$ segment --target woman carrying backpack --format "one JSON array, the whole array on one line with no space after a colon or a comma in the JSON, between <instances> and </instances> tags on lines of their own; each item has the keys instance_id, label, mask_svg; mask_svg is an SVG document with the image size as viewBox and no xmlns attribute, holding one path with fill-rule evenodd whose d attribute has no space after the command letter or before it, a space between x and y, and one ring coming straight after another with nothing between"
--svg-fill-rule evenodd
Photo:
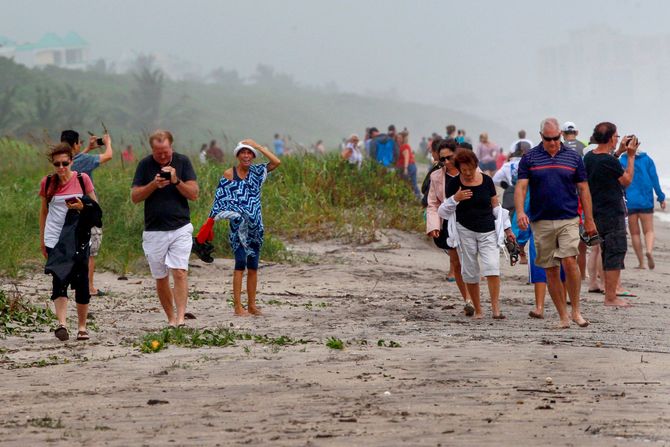
<instances>
[{"instance_id":1,"label":"woman carrying backpack","mask_svg":"<svg viewBox=\"0 0 670 447\"><path fill-rule=\"evenodd\" d=\"M88 175L72 171L73 149L66 143L62 143L51 150L48 156L54 168L54 173L41 179L40 189L41 205L39 219L41 251L48 262L44 271L53 275L53 288L51 299L54 304L59 325L54 334L61 341L69 340L69 335L66 323L68 292L69 285L75 289L75 301L77 305L78 325L77 340L88 340L89 336L86 327L90 297L88 275L88 245L92 223L100 223L101 210L97 205L93 185ZM90 221L87 230L84 220Z\"/></svg>"}]
</instances>

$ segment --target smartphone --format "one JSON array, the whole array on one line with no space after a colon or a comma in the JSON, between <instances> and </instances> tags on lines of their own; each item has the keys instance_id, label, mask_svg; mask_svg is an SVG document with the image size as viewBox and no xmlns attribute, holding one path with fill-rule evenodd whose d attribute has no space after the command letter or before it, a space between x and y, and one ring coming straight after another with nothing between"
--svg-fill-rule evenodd
<instances>
[{"instance_id":1,"label":"smartphone","mask_svg":"<svg viewBox=\"0 0 670 447\"><path fill-rule=\"evenodd\" d=\"M166 180L171 180L171 173L169 172L161 171L159 174L161 178L165 179Z\"/></svg>"}]
</instances>

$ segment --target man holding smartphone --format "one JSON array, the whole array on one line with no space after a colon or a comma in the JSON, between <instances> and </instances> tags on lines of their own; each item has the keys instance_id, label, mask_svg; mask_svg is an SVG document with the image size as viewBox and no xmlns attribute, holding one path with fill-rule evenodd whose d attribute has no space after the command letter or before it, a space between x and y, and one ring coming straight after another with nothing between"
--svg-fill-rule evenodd
<instances>
[{"instance_id":1,"label":"man holding smartphone","mask_svg":"<svg viewBox=\"0 0 670 447\"><path fill-rule=\"evenodd\" d=\"M86 148L82 150L82 144L79 133L73 130L62 130L60 141L69 144L73 149L74 156L73 161L72 170L81 173L86 173L93 182L93 171L101 165L110 161L113 156L113 152L110 135L106 132L102 138L92 135ZM88 271L89 277L89 289L91 296L103 296L106 294L94 286L94 279L95 261L100 249L102 237L102 227L91 227L90 251ZM106 149L100 154L90 154L89 152L99 147L104 147Z\"/></svg>"},{"instance_id":2,"label":"man holding smartphone","mask_svg":"<svg viewBox=\"0 0 670 447\"><path fill-rule=\"evenodd\" d=\"M598 146L583 157L592 198L594 219L599 233L602 239L601 250L605 284L605 306L629 307L631 303L618 297L616 291L621 271L624 267L624 260L627 249L627 238L625 218L624 188L631 184L634 175L635 163L635 154L639 145L638 139L633 135L624 137L615 153L614 151L620 138L615 125L609 122L600 122L594 129L592 139ZM617 158L626 151L628 155L628 164L625 171Z\"/></svg>"},{"instance_id":3,"label":"man holding smartphone","mask_svg":"<svg viewBox=\"0 0 670 447\"><path fill-rule=\"evenodd\" d=\"M190 211L188 201L198 199L199 189L194 170L188 157L173 151L173 136L168 130L156 130L149 138L152 154L139 161L132 184L131 198L134 203L144 202L144 218L143 247L152 275L156 281L157 293L170 327L183 327L184 323L188 294L187 272L192 243L193 227L190 222ZM174 282L174 292L170 285L170 271Z\"/></svg>"}]
</instances>

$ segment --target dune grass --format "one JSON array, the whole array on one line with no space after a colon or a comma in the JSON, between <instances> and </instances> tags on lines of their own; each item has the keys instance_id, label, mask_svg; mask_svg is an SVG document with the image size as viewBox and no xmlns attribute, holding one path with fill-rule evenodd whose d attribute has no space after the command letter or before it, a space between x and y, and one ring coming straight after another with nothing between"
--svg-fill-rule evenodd
<instances>
[{"instance_id":1,"label":"dune grass","mask_svg":"<svg viewBox=\"0 0 670 447\"><path fill-rule=\"evenodd\" d=\"M421 213L407 184L394 174L372 163L366 163L358 170L341 161L335 153L322 157L304 155L285 158L279 168L270 175L262 193L263 213L266 235L261 258L267 261L286 261L290 256L282 241L298 239L316 241L331 238L341 238L357 243L368 243L374 240L379 229L390 228L409 230L420 230L422 223ZM10 139L0 139L0 150L5 161L0 167L3 180L0 184L0 235L2 246L0 253L0 274L15 277L27 269L40 269L44 263L39 251L39 206L38 187L40 179L53 171L45 156L46 149ZM96 192L104 212L103 244L96 264L102 269L110 269L121 274L146 270L141 244L143 224L143 205L135 205L130 200L130 189L135 166L121 163L118 156L95 171ZM196 231L208 216L215 190L223 170L229 165L201 165L193 158L201 193L199 199L191 204L191 218ZM215 226L215 257L230 257L227 224L222 221Z\"/></svg>"}]
</instances>

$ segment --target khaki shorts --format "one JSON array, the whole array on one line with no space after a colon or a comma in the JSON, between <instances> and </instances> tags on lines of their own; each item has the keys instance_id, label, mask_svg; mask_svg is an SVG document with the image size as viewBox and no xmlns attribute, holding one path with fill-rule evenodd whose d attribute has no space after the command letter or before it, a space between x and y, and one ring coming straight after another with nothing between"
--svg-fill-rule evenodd
<instances>
[{"instance_id":1,"label":"khaki shorts","mask_svg":"<svg viewBox=\"0 0 670 447\"><path fill-rule=\"evenodd\" d=\"M94 256L94 257L98 255L101 244L102 236L102 228L96 227L91 227L90 248L90 256Z\"/></svg>"},{"instance_id":2,"label":"khaki shorts","mask_svg":"<svg viewBox=\"0 0 670 447\"><path fill-rule=\"evenodd\" d=\"M579 217L572 218L574 219L554 220L542 220L531 223L531 227L537 252L535 263L538 267L546 268L560 266L560 259L576 256L580 253L578 249L580 239L579 234Z\"/></svg>"}]
</instances>

